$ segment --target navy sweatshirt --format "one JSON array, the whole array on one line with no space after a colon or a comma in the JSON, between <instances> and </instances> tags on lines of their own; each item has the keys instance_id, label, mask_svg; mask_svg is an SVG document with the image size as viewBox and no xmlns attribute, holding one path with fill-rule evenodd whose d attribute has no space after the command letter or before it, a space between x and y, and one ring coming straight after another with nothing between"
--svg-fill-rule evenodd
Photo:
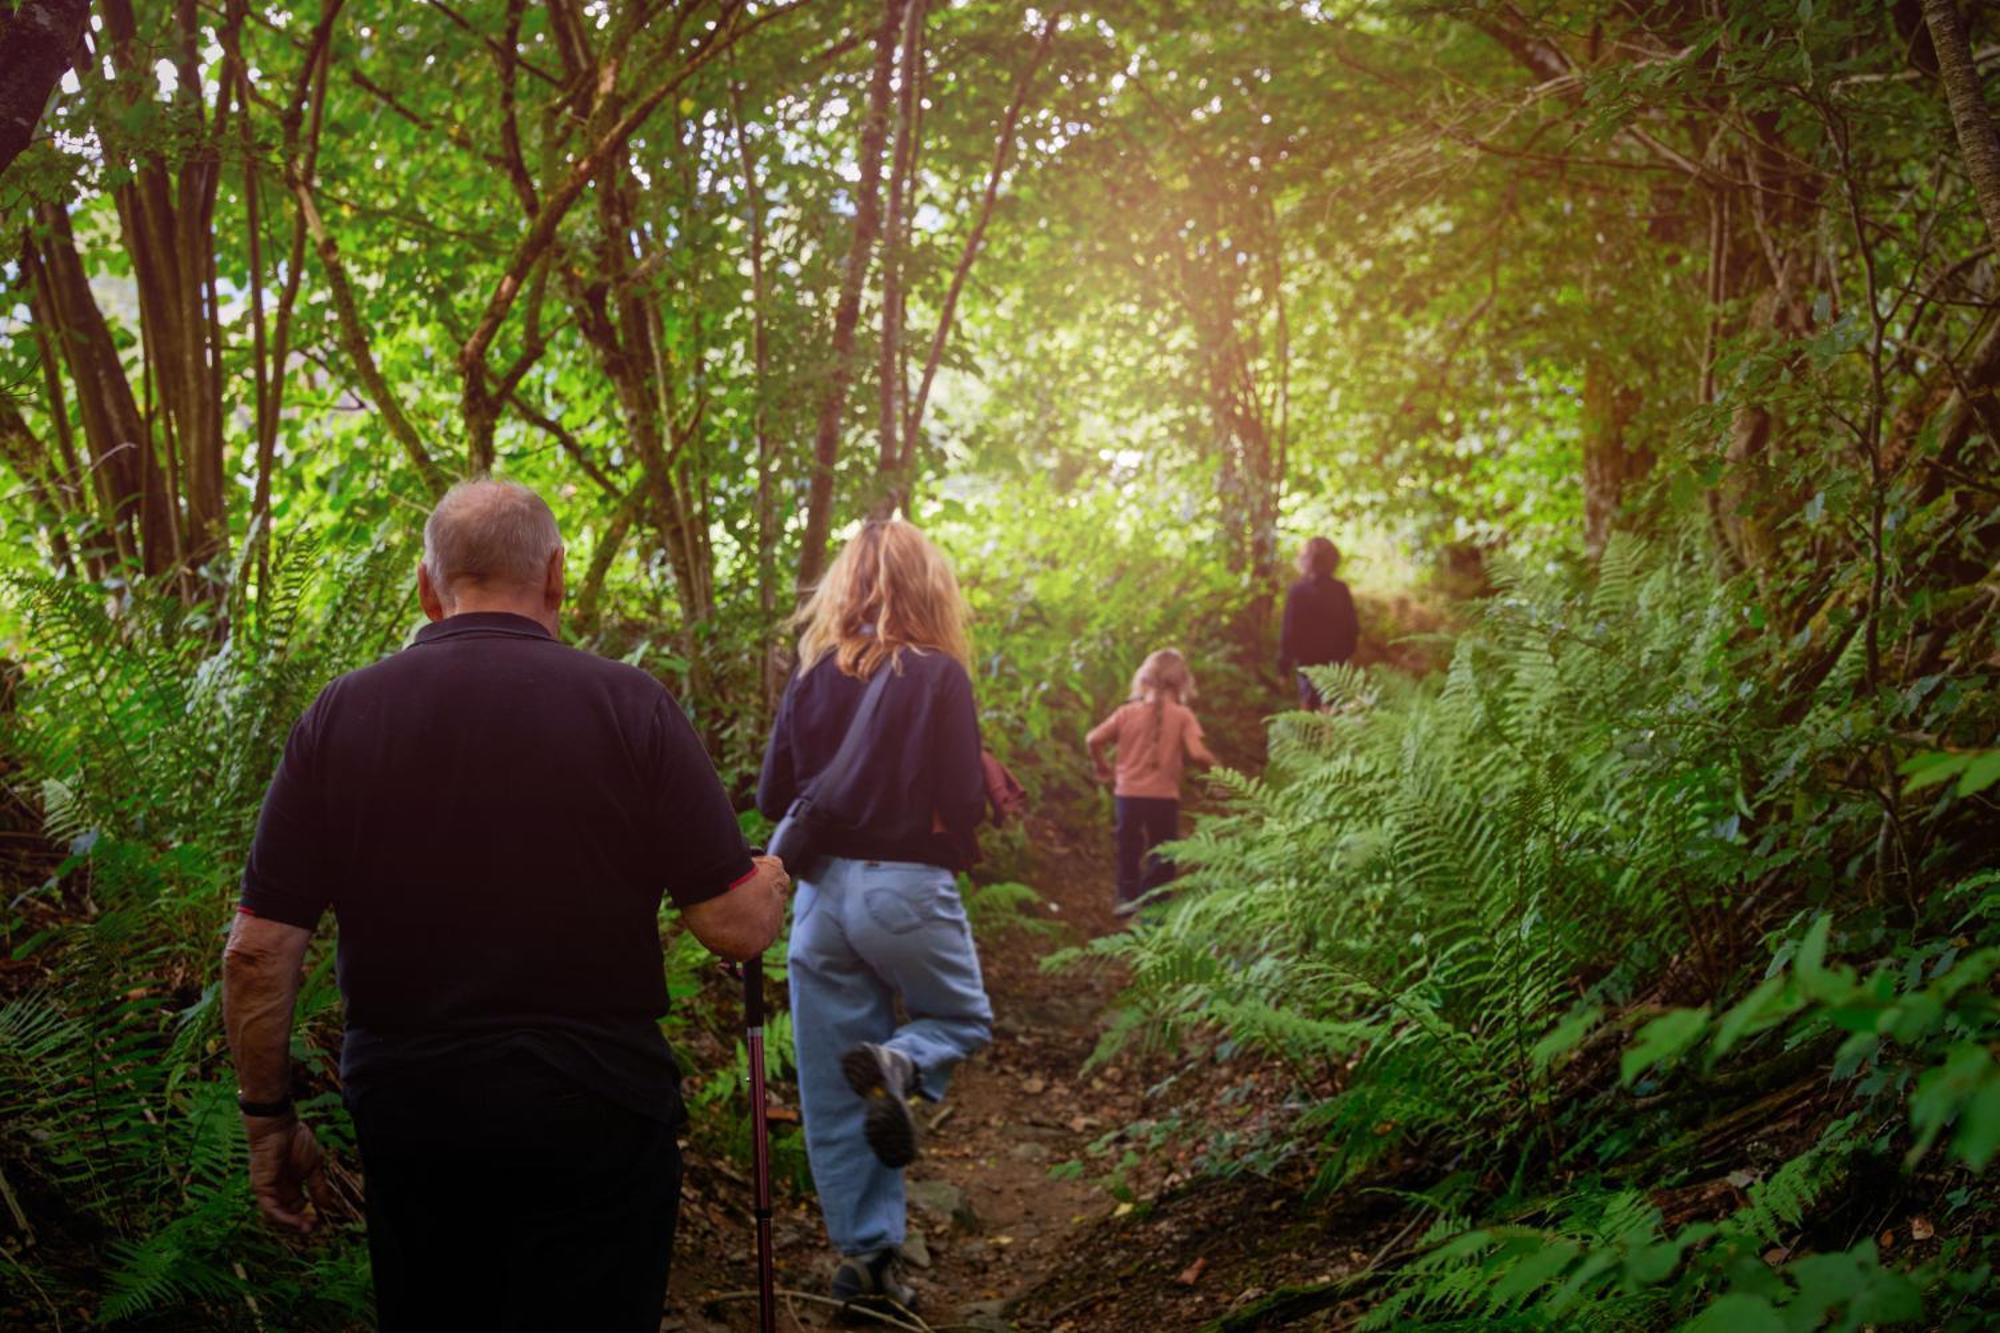
<instances>
[{"instance_id":1,"label":"navy sweatshirt","mask_svg":"<svg viewBox=\"0 0 2000 1333\"><path fill-rule=\"evenodd\" d=\"M828 839L828 854L866 860L912 861L958 870L969 868L976 854L976 829L986 809L979 728L970 680L964 668L947 654L906 649L900 654L901 670L887 682L846 798L830 810L849 831ZM867 681L844 675L831 653L810 670L792 677L781 703L760 773L757 805L766 818L780 819L796 796L831 762L867 689Z\"/></svg>"},{"instance_id":2,"label":"navy sweatshirt","mask_svg":"<svg viewBox=\"0 0 2000 1333\"><path fill-rule=\"evenodd\" d=\"M1355 652L1358 636L1358 622L1351 592L1345 583L1328 575L1313 575L1296 581L1288 591L1283 614L1279 661L1280 674L1289 674L1295 667L1347 662Z\"/></svg>"}]
</instances>

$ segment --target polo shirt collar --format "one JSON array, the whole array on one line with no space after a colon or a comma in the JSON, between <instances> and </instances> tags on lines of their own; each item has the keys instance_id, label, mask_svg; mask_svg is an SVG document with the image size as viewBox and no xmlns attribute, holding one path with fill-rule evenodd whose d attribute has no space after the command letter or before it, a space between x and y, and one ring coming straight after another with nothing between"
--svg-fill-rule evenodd
<instances>
[{"instance_id":1,"label":"polo shirt collar","mask_svg":"<svg viewBox=\"0 0 2000 1333\"><path fill-rule=\"evenodd\" d=\"M417 631L414 642L421 643L473 633L496 633L527 636L553 641L554 637L543 625L527 617L507 612L468 612L451 616L443 620L427 623Z\"/></svg>"}]
</instances>

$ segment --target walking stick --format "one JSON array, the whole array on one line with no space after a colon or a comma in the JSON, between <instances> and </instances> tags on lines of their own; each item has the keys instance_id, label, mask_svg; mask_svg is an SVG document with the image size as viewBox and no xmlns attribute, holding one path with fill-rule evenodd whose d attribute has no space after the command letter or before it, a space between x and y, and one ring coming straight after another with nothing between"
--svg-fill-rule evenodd
<instances>
[{"instance_id":1,"label":"walking stick","mask_svg":"<svg viewBox=\"0 0 2000 1333\"><path fill-rule=\"evenodd\" d=\"M757 1254L757 1285L759 1300L759 1327L762 1333L775 1333L775 1270L772 1223L772 1191L764 1049L765 1002L762 958L750 960L742 966L752 1122L752 1161Z\"/></svg>"}]
</instances>

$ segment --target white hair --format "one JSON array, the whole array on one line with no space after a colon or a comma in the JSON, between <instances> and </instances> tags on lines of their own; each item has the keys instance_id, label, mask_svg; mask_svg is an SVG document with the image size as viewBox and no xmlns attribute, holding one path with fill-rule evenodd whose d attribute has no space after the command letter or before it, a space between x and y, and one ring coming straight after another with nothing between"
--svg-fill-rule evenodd
<instances>
[{"instance_id":1,"label":"white hair","mask_svg":"<svg viewBox=\"0 0 2000 1333\"><path fill-rule=\"evenodd\" d=\"M457 483L441 498L425 523L423 564L440 596L449 598L451 586L461 580L504 586L533 587L543 582L551 558L563 547L552 511L538 493L516 482L478 478Z\"/></svg>"}]
</instances>

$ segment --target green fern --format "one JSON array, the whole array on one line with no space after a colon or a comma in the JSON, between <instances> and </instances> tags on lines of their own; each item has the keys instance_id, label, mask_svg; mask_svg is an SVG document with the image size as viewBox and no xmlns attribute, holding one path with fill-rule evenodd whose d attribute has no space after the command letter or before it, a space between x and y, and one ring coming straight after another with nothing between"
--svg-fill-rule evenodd
<instances>
[{"instance_id":1,"label":"green fern","mask_svg":"<svg viewBox=\"0 0 2000 1333\"><path fill-rule=\"evenodd\" d=\"M308 541L278 548L261 589L224 588L220 607L191 611L174 596L134 588L116 609L94 588L50 578L11 581L33 647L24 691L4 740L42 796L47 833L73 850L65 888L87 896L88 910L39 944L59 985L0 1006L0 1142L14 1165L102 1229L107 1269L92 1296L99 1322L171 1314L202 1327L253 1326L273 1312L269 1292L257 1308L236 1267L254 1256L260 1273L277 1276L310 1262L262 1238L254 1226L231 1083L221 1068L216 980L222 930L261 799L290 724L329 677L373 660L394 646L408 605L404 554L383 548L328 563ZM319 956L300 1007L308 1024L328 1018L332 992ZM57 1294L58 1275L30 1272L30 1279ZM279 1280L302 1303L304 1283Z\"/></svg>"}]
</instances>

